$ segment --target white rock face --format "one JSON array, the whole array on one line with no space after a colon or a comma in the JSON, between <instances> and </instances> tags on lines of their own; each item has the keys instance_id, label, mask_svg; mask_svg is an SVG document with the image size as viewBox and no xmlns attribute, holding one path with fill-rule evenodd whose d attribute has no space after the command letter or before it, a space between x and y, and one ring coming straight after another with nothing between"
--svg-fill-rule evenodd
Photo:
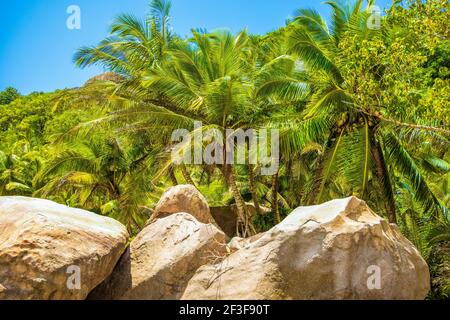
<instances>
[{"instance_id":1,"label":"white rock face","mask_svg":"<svg viewBox=\"0 0 450 320\"><path fill-rule=\"evenodd\" d=\"M213 265L206 265L199 269L188 284L181 299L235 299L240 300L253 299L260 300L297 299L301 300L314 299L336 300L351 299L424 299L428 292L430 279L428 267L417 250L400 232L396 226L392 225L372 212L365 202L353 197L347 199L332 201L319 206L298 208L281 223L269 231L248 241L235 239L232 246L236 251L220 263Z\"/></svg>"},{"instance_id":2,"label":"white rock face","mask_svg":"<svg viewBox=\"0 0 450 320\"><path fill-rule=\"evenodd\" d=\"M201 223L188 213L177 213L164 218L158 219L144 228L132 242L128 251L122 258L112 274L106 281L93 291L89 298L93 300L130 300L169 300L179 299L183 292L189 279L193 276L197 269L203 265L215 262L226 254L226 235L212 224L205 224Z\"/></svg>"},{"instance_id":3,"label":"white rock face","mask_svg":"<svg viewBox=\"0 0 450 320\"><path fill-rule=\"evenodd\" d=\"M105 279L110 274L121 255L125 249L128 238L128 234L124 226L112 219L104 217L82 210L74 209L45 200L20 197L0 197L0 299L37 299L41 300L54 299L85 299L89 292ZM80 270L80 278L76 277Z\"/></svg>"}]
</instances>

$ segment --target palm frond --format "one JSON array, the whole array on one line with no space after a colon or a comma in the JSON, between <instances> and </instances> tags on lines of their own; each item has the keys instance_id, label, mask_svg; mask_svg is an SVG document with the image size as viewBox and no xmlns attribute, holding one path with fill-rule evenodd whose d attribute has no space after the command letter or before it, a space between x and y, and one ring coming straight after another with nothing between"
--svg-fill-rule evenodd
<instances>
[{"instance_id":1,"label":"palm frond","mask_svg":"<svg viewBox=\"0 0 450 320\"><path fill-rule=\"evenodd\" d=\"M383 136L384 145L388 154L389 163L390 162L395 165L395 167L404 177L410 181L415 192L415 197L419 202L423 204L426 210L432 212L435 218L441 218L440 214L442 214L443 210L439 202L428 186L426 181L415 162L408 152L393 133L388 133Z\"/></svg>"}]
</instances>

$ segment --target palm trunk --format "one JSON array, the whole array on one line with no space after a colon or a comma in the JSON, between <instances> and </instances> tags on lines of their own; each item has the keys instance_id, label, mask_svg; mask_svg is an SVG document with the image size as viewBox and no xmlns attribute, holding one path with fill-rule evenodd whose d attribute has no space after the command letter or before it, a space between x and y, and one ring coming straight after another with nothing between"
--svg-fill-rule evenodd
<instances>
[{"instance_id":1,"label":"palm trunk","mask_svg":"<svg viewBox=\"0 0 450 320\"><path fill-rule=\"evenodd\" d=\"M178 183L177 179L175 175L174 168L173 166L170 166L168 170L168 174L171 181L173 185L173 186L177 186L178 184Z\"/></svg>"},{"instance_id":2,"label":"palm trunk","mask_svg":"<svg viewBox=\"0 0 450 320\"><path fill-rule=\"evenodd\" d=\"M238 236L245 238L253 235L254 229L250 222L248 217L245 203L242 197L239 189L237 186L235 177L233 169L231 165L225 165L223 169L224 175L233 194L236 203L237 211L238 215L237 228L236 232Z\"/></svg>"},{"instance_id":3,"label":"palm trunk","mask_svg":"<svg viewBox=\"0 0 450 320\"><path fill-rule=\"evenodd\" d=\"M197 188L196 185L191 177L189 172L185 164L183 162L180 166L183 177L187 184L188 184L192 185Z\"/></svg>"},{"instance_id":4,"label":"palm trunk","mask_svg":"<svg viewBox=\"0 0 450 320\"><path fill-rule=\"evenodd\" d=\"M382 184L383 187L382 190L383 195L386 201L384 203L386 212L390 223L397 223L396 208L394 196L392 186L384 156L380 143L376 139L373 130L370 131L371 151L374 159L375 165L375 173L378 179Z\"/></svg>"},{"instance_id":5,"label":"palm trunk","mask_svg":"<svg viewBox=\"0 0 450 320\"><path fill-rule=\"evenodd\" d=\"M256 179L255 174L255 166L253 165L249 165L249 186L252 197L257 215L261 215L261 210L257 193Z\"/></svg>"},{"instance_id":6,"label":"palm trunk","mask_svg":"<svg viewBox=\"0 0 450 320\"><path fill-rule=\"evenodd\" d=\"M272 212L278 225L281 221L281 219L279 211L278 198L278 184L279 172L278 172L272 176L272 195L271 199L272 205Z\"/></svg>"}]
</instances>

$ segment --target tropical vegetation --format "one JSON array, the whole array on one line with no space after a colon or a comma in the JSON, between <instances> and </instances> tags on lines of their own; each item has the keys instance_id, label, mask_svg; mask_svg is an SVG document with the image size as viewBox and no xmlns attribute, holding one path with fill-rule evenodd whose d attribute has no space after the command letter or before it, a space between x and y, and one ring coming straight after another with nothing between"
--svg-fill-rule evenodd
<instances>
[{"instance_id":1,"label":"tropical vegetation","mask_svg":"<svg viewBox=\"0 0 450 320\"><path fill-rule=\"evenodd\" d=\"M83 87L23 96L10 87L0 94L0 195L20 195L40 197L114 217L124 223L134 235L142 228L157 199L167 187L185 183L194 185L205 195L212 206L237 204L238 212L238 235L246 237L270 228L299 206L319 204L332 199L354 195L367 201L376 212L400 227L403 232L418 248L431 267L433 289L430 298L450 298L450 191L450 117L450 28L450 6L447 0L395 1L380 17L373 12L375 1L328 1L332 14L328 21L315 10L302 8L296 11L295 17L277 30L264 35L253 35L244 30L236 34L226 30L193 30L189 38L179 37L170 26L171 3L166 0L152 0L148 17L141 19L125 13L117 17L111 27L111 34L97 45L80 48L73 57L78 67L101 66L108 72L104 77L87 82ZM260 174L264 163L230 164L187 164L174 161L172 134L177 129L187 129L193 136L209 131L225 138L218 142L220 149L226 145L226 132L253 129L279 130L280 160L275 173L269 176ZM194 141L189 141L180 152L198 148ZM248 212L246 202L254 203L257 215ZM271 215L259 214L263 205L271 208ZM211 142L209 136L200 147Z\"/></svg>"}]
</instances>

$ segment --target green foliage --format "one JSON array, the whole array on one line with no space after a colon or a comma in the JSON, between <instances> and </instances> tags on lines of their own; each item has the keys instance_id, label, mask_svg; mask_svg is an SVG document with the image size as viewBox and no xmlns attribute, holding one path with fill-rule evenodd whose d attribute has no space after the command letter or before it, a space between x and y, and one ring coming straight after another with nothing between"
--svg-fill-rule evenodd
<instances>
[{"instance_id":1,"label":"green foliage","mask_svg":"<svg viewBox=\"0 0 450 320\"><path fill-rule=\"evenodd\" d=\"M430 299L449 298L450 165L449 116L450 105L449 48L449 2L445 0L409 1L399 6L396 1L382 18L380 28L369 27L371 1L353 1L350 6L334 0L327 3L333 12L329 22L314 10L299 9L294 19L274 32L259 36L242 31L237 34L225 31L212 32L193 30L189 38L183 39L170 32L170 1L153 0L145 20L124 13L115 19L109 36L96 46L79 49L73 58L79 67L98 65L121 76L116 81L93 81L80 88L48 93L37 93L21 97L12 88L0 93L0 180L0 195L22 195L43 197L113 217L123 222L134 235L140 230L160 196L169 186L184 183L194 184L213 206L238 204L240 231L245 236L269 229L297 206L324 202L329 199L354 195L362 198L381 215L396 223L429 263L433 279ZM212 129L219 131L257 128L280 129L280 170L272 178L258 175L260 165L179 165L171 158L173 130L181 128L196 133ZM246 200L272 209L272 214L249 217L243 205ZM194 128L194 121L203 121L203 129ZM182 151L195 146L192 140Z\"/></svg>"},{"instance_id":2,"label":"green foliage","mask_svg":"<svg viewBox=\"0 0 450 320\"><path fill-rule=\"evenodd\" d=\"M50 110L50 101L53 94L33 94L29 96L19 98L7 105L0 108L0 147L3 149L14 144L19 141L24 140L32 146L42 144L45 124L49 116Z\"/></svg>"},{"instance_id":3,"label":"green foliage","mask_svg":"<svg viewBox=\"0 0 450 320\"><path fill-rule=\"evenodd\" d=\"M44 186L35 192L35 196L40 196L62 202L70 201L73 205L85 208L111 216L124 223L132 232L140 229L145 221L140 208L146 204L150 190L149 185L145 178L151 174L150 168L152 164L151 159L138 148L125 148L122 142L115 138L109 138L104 134L102 138L91 138L57 146L51 152L56 155L50 159L35 178L35 184Z\"/></svg>"},{"instance_id":4,"label":"green foliage","mask_svg":"<svg viewBox=\"0 0 450 320\"><path fill-rule=\"evenodd\" d=\"M15 100L20 97L20 93L16 89L12 87L8 87L3 91L0 92L0 106L3 105L7 105L14 101Z\"/></svg>"}]
</instances>

